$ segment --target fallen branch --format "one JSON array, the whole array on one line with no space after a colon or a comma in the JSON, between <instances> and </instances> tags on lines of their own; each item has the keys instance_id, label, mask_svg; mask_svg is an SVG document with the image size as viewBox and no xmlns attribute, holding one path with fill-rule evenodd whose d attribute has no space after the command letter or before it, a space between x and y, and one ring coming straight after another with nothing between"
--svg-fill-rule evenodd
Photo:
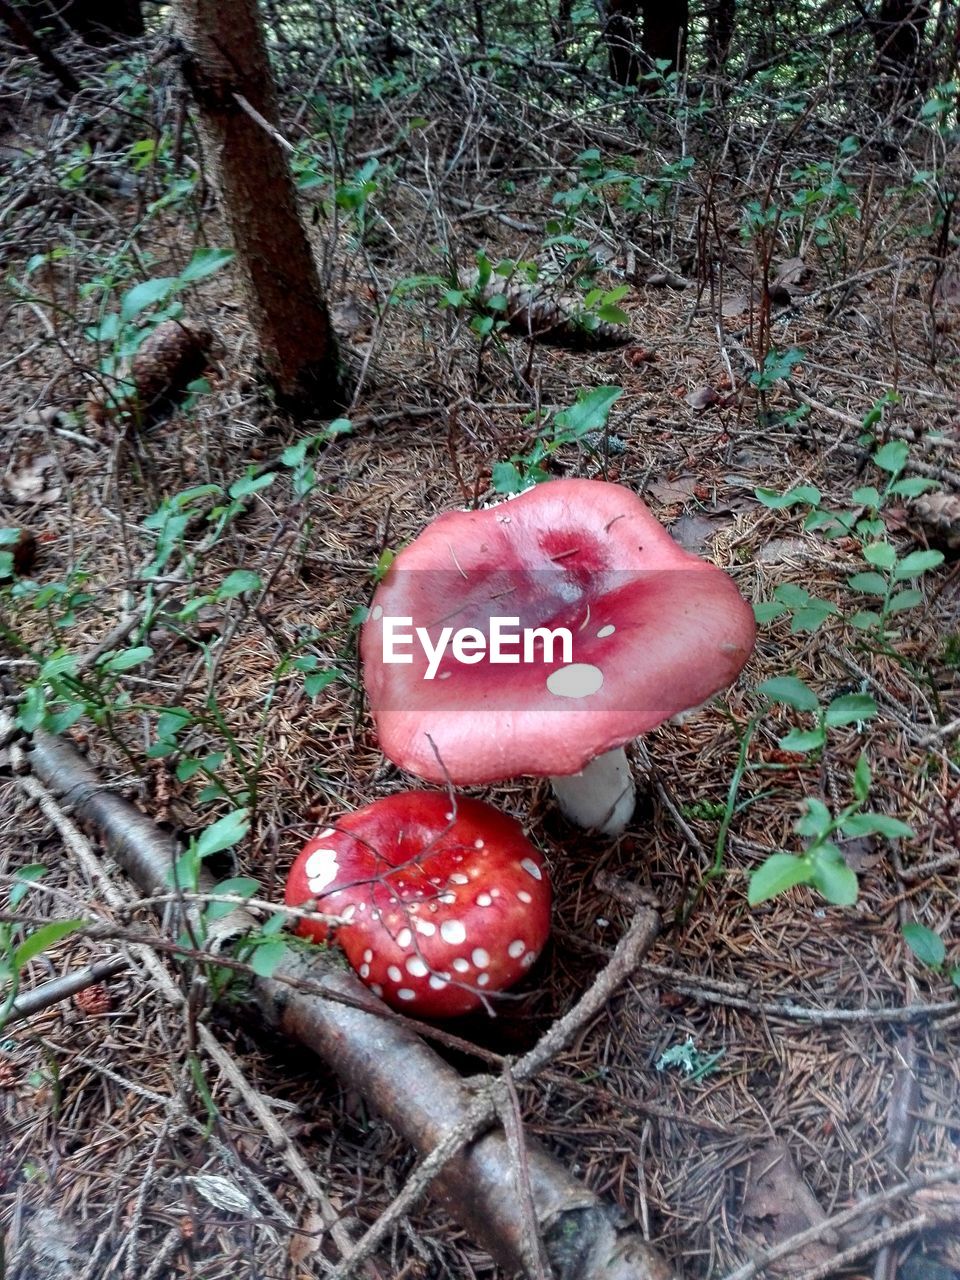
<instances>
[{"instance_id":1,"label":"fallen branch","mask_svg":"<svg viewBox=\"0 0 960 1280\"><path fill-rule=\"evenodd\" d=\"M528 1223L508 1140L500 1128L491 1129L473 1142L473 1135L495 1115L497 1081L469 1090L459 1076L348 972L323 953L292 952L272 978L255 981L252 996L269 1024L311 1048L425 1157L395 1204L412 1202L429 1183L450 1212L503 1267L522 1269ZM563 1280L671 1280L671 1269L644 1241L637 1223L622 1224L620 1211L596 1197L529 1137L524 1156L529 1195L550 1265ZM72 746L38 731L28 758L34 775L71 807L78 818L92 825L117 861L145 893L165 892L168 867L180 851L178 843L124 799L104 789L94 772ZM571 1015L528 1056L526 1070L513 1069L519 1079L545 1063L562 1043ZM656 937L656 917L649 911L624 940L634 964ZM583 1016L592 1016L627 972L623 952L611 978L581 1000ZM255 918L239 908L223 921L234 935L258 928ZM369 1253L358 1245L334 1274L350 1275ZM289 985L289 981L310 978L310 991Z\"/></svg>"}]
</instances>

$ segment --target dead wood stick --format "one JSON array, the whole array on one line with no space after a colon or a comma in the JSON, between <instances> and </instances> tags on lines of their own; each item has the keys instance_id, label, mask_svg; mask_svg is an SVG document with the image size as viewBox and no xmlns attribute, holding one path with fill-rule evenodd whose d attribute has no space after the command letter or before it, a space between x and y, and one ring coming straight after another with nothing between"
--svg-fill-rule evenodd
<instances>
[{"instance_id":1,"label":"dead wood stick","mask_svg":"<svg viewBox=\"0 0 960 1280\"><path fill-rule=\"evenodd\" d=\"M493 1129L466 1146L457 1131L475 1132L491 1103L485 1098L480 1105L455 1071L396 1018L385 1016L386 1009L351 973L337 967L327 956L292 953L273 978L256 980L252 994L268 1023L308 1046L359 1093L438 1170L433 1187L451 1213L500 1264L515 1271L523 1266L524 1216L520 1208L509 1144L501 1129ZM637 1224L622 1225L620 1211L596 1197L532 1140L527 1140L526 1161L531 1195L549 1262L567 1280L673 1280L669 1266L644 1240ZM166 890L165 878L172 859L180 853L179 844L124 799L105 789L86 761L68 743L38 731L28 758L35 776L72 807L77 817L91 824L129 876L148 894ZM239 909L228 918L235 932L257 929L256 919ZM283 980L309 976L313 990L299 990ZM446 1143L454 1150L444 1162L432 1155ZM555 1048L555 1041L535 1062L547 1061Z\"/></svg>"},{"instance_id":2,"label":"dead wood stick","mask_svg":"<svg viewBox=\"0 0 960 1280\"><path fill-rule=\"evenodd\" d=\"M46 43L40 38L18 10L6 0L0 0L0 19L6 23L16 41L34 55L43 67L56 78L67 94L73 95L79 92L80 84L73 72L55 55Z\"/></svg>"},{"instance_id":3,"label":"dead wood stick","mask_svg":"<svg viewBox=\"0 0 960 1280\"><path fill-rule=\"evenodd\" d=\"M860 1217L879 1209L887 1208L922 1188L960 1179L960 1164L954 1163L898 1183L861 1201L842 1211L792 1236L767 1250L758 1257L727 1275L723 1280L751 1280L781 1258L790 1256L809 1243L819 1240Z\"/></svg>"},{"instance_id":4,"label":"dead wood stick","mask_svg":"<svg viewBox=\"0 0 960 1280\"><path fill-rule=\"evenodd\" d=\"M6 1016L5 1026L31 1016L121 972L128 967L128 962L124 956L115 956L67 973L19 996L13 1003Z\"/></svg>"}]
</instances>

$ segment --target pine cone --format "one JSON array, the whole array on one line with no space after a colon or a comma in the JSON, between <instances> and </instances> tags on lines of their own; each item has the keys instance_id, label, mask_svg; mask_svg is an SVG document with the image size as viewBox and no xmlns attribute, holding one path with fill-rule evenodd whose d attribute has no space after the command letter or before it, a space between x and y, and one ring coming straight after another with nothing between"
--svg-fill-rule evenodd
<instances>
[{"instance_id":1,"label":"pine cone","mask_svg":"<svg viewBox=\"0 0 960 1280\"><path fill-rule=\"evenodd\" d=\"M594 325L583 310L582 300L575 295L552 292L547 285L529 283L519 278L509 278L493 275L482 290L482 299L488 301L499 294L506 297L505 318L511 331L544 340L576 347L620 346L632 342L635 337L626 326L600 321ZM473 269L459 273L460 288L473 290L479 282L479 270Z\"/></svg>"},{"instance_id":2,"label":"pine cone","mask_svg":"<svg viewBox=\"0 0 960 1280\"><path fill-rule=\"evenodd\" d=\"M112 1011L113 1003L109 990L101 983L97 983L76 993L74 997L74 1003L85 1015L92 1017L102 1016Z\"/></svg>"},{"instance_id":3,"label":"pine cone","mask_svg":"<svg viewBox=\"0 0 960 1280\"><path fill-rule=\"evenodd\" d=\"M168 320L157 327L145 340L134 355L131 366L131 377L136 389L137 406L142 415L153 417L170 408L177 398L184 393L189 383L199 377L206 369L212 337L207 331L191 329L179 321Z\"/></svg>"}]
</instances>

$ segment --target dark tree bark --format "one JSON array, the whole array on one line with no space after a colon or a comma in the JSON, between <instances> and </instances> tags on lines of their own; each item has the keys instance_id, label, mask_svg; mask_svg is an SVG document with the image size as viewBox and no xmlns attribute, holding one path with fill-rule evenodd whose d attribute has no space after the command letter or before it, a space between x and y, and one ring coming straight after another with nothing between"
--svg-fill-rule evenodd
<instances>
[{"instance_id":1,"label":"dark tree bark","mask_svg":"<svg viewBox=\"0 0 960 1280\"><path fill-rule=\"evenodd\" d=\"M643 22L642 50L652 63L668 63L663 74L668 75L682 69L685 63L687 33L689 21L689 0L642 0Z\"/></svg>"},{"instance_id":2,"label":"dark tree bark","mask_svg":"<svg viewBox=\"0 0 960 1280\"><path fill-rule=\"evenodd\" d=\"M874 74L875 96L882 105L889 106L916 96L924 88L926 51L925 44L925 30L930 14L929 0L883 0L878 15L870 21L876 54L873 69Z\"/></svg>"},{"instance_id":3,"label":"dark tree bark","mask_svg":"<svg viewBox=\"0 0 960 1280\"><path fill-rule=\"evenodd\" d=\"M604 14L604 36L607 44L611 78L621 85L637 84L642 74L659 63L667 63L663 74L668 75L683 67L685 57L688 20L688 0L672 0L666 3L661 0L608 0ZM642 34L638 31L642 20Z\"/></svg>"},{"instance_id":4,"label":"dark tree bark","mask_svg":"<svg viewBox=\"0 0 960 1280\"><path fill-rule=\"evenodd\" d=\"M180 0L175 9L178 32L184 50L183 71L197 105L206 159L214 169L222 206L231 231L264 373L283 407L300 416L322 415L340 406L340 382L336 344L313 256L296 208L295 190L275 123L277 115L273 81L256 0L233 0L227 7L216 0Z\"/></svg>"},{"instance_id":5,"label":"dark tree bark","mask_svg":"<svg viewBox=\"0 0 960 1280\"><path fill-rule=\"evenodd\" d=\"M79 90L79 83L70 69L53 53L44 40L39 37L27 21L22 11L13 7L7 0L0 0L0 18L8 27L15 41L33 55L48 72L56 78L67 93L72 95Z\"/></svg>"},{"instance_id":6,"label":"dark tree bark","mask_svg":"<svg viewBox=\"0 0 960 1280\"><path fill-rule=\"evenodd\" d=\"M103 46L120 39L137 37L144 33L144 23L139 0L23 0L14 7L20 10L33 29L49 29L55 38L69 30L78 34L88 43Z\"/></svg>"},{"instance_id":7,"label":"dark tree bark","mask_svg":"<svg viewBox=\"0 0 960 1280\"><path fill-rule=\"evenodd\" d=\"M722 73L725 67L735 27L736 13L736 0L715 0L708 12L708 25L706 51L707 69L709 74L717 75Z\"/></svg>"}]
</instances>

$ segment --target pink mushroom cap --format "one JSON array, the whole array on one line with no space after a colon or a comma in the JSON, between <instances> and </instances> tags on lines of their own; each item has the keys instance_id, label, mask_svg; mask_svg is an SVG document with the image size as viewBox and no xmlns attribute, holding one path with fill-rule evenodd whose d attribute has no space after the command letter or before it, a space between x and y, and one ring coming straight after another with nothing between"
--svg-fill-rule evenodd
<instances>
[{"instance_id":1,"label":"pink mushroom cap","mask_svg":"<svg viewBox=\"0 0 960 1280\"><path fill-rule=\"evenodd\" d=\"M549 936L551 889L543 859L515 820L479 800L458 797L454 804L446 793L418 791L391 795L345 816L303 846L289 873L285 895L288 906L314 902L317 911L341 917L335 937L353 968L374 993L402 1012L429 1018L456 1016L480 1007L485 998L516 983L529 970ZM320 942L330 940L331 930L324 922L303 920L297 932Z\"/></svg>"},{"instance_id":2,"label":"pink mushroom cap","mask_svg":"<svg viewBox=\"0 0 960 1280\"><path fill-rule=\"evenodd\" d=\"M509 501L482 510L442 514L399 554L376 592L360 638L365 684L382 749L397 765L429 781L479 785L521 775L560 776L578 773L595 757L620 746L732 684L749 657L756 639L753 612L728 574L680 548L633 491L611 483L581 478L545 482ZM443 626L488 628L492 616L518 616L521 627L567 627L573 635L572 664L555 651L553 661L466 665L448 650L430 680L426 653L415 643L408 664L383 660L384 620L403 617L426 629L434 645Z\"/></svg>"}]
</instances>

